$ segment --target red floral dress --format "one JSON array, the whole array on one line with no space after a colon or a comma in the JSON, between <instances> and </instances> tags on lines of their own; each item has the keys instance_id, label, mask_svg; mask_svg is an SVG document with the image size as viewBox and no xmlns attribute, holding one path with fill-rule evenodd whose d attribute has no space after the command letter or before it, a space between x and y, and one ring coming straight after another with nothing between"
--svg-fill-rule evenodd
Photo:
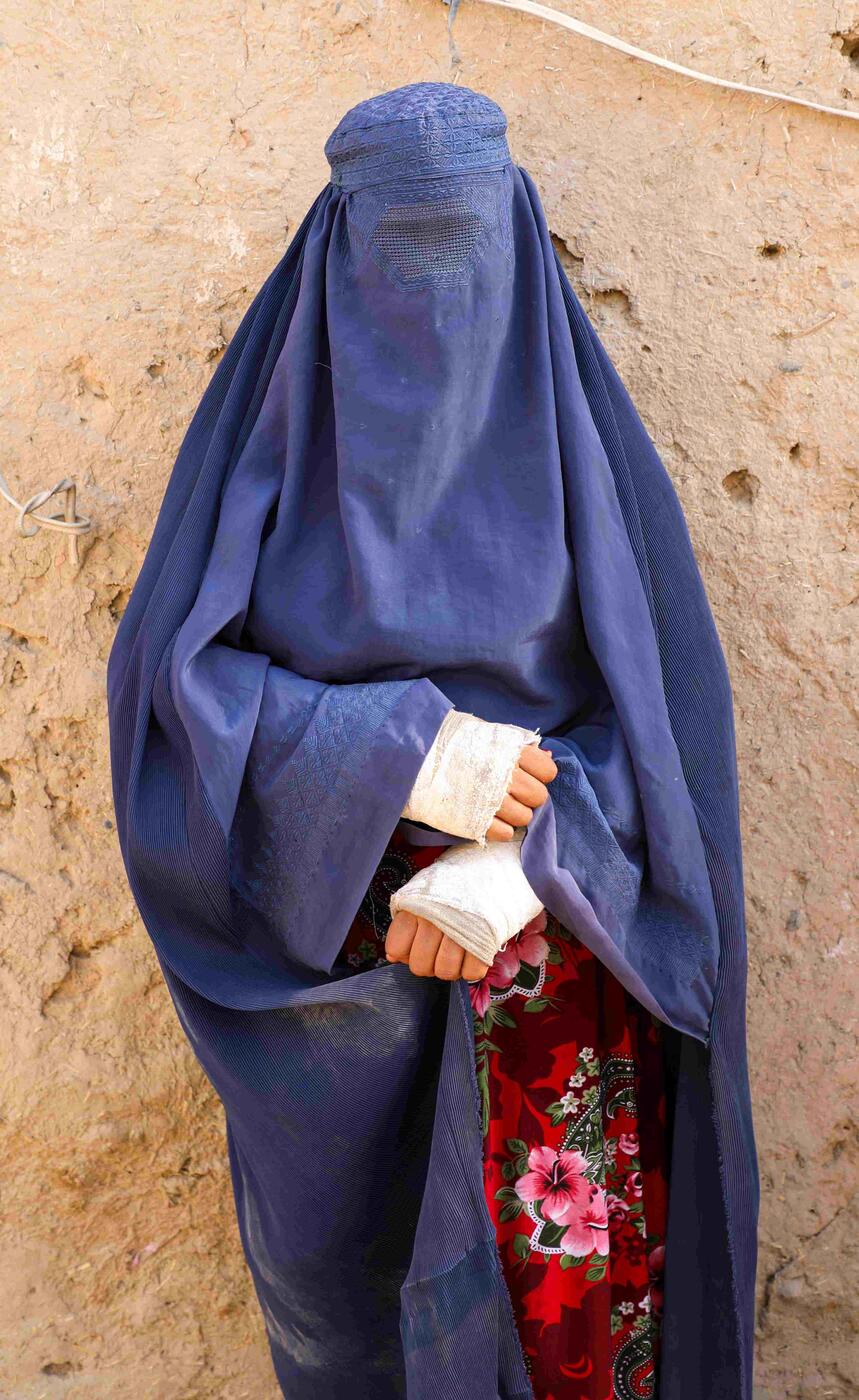
<instances>
[{"instance_id":1,"label":"red floral dress","mask_svg":"<svg viewBox=\"0 0 859 1400\"><path fill-rule=\"evenodd\" d=\"M482 1104L485 1190L535 1400L651 1400L656 1397L667 1197L664 1089L660 1024L632 998L598 959L552 917L542 914L510 941L482 981L470 988L474 1020L476 1069ZM340 955L357 971L383 960L391 893L446 848L413 845L397 830L376 872Z\"/></svg>"}]
</instances>

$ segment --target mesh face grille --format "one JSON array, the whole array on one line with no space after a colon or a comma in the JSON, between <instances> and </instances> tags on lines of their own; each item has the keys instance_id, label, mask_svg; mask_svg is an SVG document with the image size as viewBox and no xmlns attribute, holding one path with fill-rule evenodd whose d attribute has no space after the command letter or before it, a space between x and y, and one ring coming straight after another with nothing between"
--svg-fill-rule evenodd
<instances>
[{"instance_id":1,"label":"mesh face grille","mask_svg":"<svg viewBox=\"0 0 859 1400\"><path fill-rule=\"evenodd\" d=\"M482 219L464 199L450 198L443 200L388 207L375 230L374 242L379 251L402 278L407 281L459 273L469 260L481 231Z\"/></svg>"}]
</instances>

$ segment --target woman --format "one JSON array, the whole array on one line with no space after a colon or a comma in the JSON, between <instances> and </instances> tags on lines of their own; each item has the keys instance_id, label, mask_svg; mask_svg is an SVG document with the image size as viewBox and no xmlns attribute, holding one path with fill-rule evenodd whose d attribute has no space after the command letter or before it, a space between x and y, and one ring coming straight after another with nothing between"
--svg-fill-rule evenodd
<instances>
[{"instance_id":1,"label":"woman","mask_svg":"<svg viewBox=\"0 0 859 1400\"><path fill-rule=\"evenodd\" d=\"M744 1041L745 950L731 697L724 662L677 501L653 446L557 263L534 184L509 158L503 112L486 97L444 84L414 84L358 105L326 143L332 177L247 313L192 420L110 659L108 685L117 826L130 881L186 1033L223 1102L239 1225L284 1395L449 1400L568 1400L657 1395L664 1400L750 1400L757 1186Z\"/></svg>"}]
</instances>

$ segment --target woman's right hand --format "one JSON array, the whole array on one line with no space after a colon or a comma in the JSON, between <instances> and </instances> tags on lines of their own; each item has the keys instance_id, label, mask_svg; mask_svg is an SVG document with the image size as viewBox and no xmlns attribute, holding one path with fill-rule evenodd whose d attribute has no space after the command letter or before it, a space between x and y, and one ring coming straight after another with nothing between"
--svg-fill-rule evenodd
<instances>
[{"instance_id":1,"label":"woman's right hand","mask_svg":"<svg viewBox=\"0 0 859 1400\"><path fill-rule=\"evenodd\" d=\"M508 841L513 839L514 829L528 825L535 810L546 802L549 795L547 786L557 775L558 770L549 750L530 743L523 747L509 784L507 792L486 832L486 841Z\"/></svg>"}]
</instances>

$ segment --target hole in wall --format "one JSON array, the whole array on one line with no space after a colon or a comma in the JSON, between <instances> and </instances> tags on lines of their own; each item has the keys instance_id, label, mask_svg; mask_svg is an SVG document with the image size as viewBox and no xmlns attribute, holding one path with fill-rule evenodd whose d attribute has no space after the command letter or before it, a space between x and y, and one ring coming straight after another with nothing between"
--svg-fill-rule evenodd
<instances>
[{"instance_id":1,"label":"hole in wall","mask_svg":"<svg viewBox=\"0 0 859 1400\"><path fill-rule=\"evenodd\" d=\"M622 288L608 288L592 291L592 300L596 305L609 308L627 315L630 311L630 297Z\"/></svg>"},{"instance_id":2,"label":"hole in wall","mask_svg":"<svg viewBox=\"0 0 859 1400\"><path fill-rule=\"evenodd\" d=\"M849 62L859 67L859 24L848 30L841 30L833 32L831 36L840 49L840 51Z\"/></svg>"},{"instance_id":3,"label":"hole in wall","mask_svg":"<svg viewBox=\"0 0 859 1400\"><path fill-rule=\"evenodd\" d=\"M11 809L15 804L15 794L10 773L4 767L0 767L0 809Z\"/></svg>"},{"instance_id":4,"label":"hole in wall","mask_svg":"<svg viewBox=\"0 0 859 1400\"><path fill-rule=\"evenodd\" d=\"M813 470L818 468L820 464L820 449L816 444L797 440L789 449L789 457L791 461L804 468Z\"/></svg>"},{"instance_id":5,"label":"hole in wall","mask_svg":"<svg viewBox=\"0 0 859 1400\"><path fill-rule=\"evenodd\" d=\"M118 623L121 620L130 597L130 588L124 587L118 590L110 600L108 604L108 611L113 621Z\"/></svg>"},{"instance_id":6,"label":"hole in wall","mask_svg":"<svg viewBox=\"0 0 859 1400\"><path fill-rule=\"evenodd\" d=\"M553 247L559 258L565 270L569 275L571 271L578 272L584 263L584 256L575 251L565 239L551 231L550 236Z\"/></svg>"},{"instance_id":7,"label":"hole in wall","mask_svg":"<svg viewBox=\"0 0 859 1400\"><path fill-rule=\"evenodd\" d=\"M727 474L722 481L723 488L731 499L741 505L749 505L753 504L761 485L759 478L746 469L739 469Z\"/></svg>"}]
</instances>

